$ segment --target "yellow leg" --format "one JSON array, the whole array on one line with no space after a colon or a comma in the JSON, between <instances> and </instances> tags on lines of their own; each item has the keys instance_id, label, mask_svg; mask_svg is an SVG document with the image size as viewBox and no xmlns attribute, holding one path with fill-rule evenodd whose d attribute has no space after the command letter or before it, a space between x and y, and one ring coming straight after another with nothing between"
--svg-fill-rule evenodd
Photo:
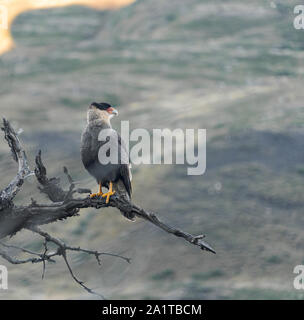
<instances>
[{"instance_id":1,"label":"yellow leg","mask_svg":"<svg viewBox=\"0 0 304 320\"><path fill-rule=\"evenodd\" d=\"M89 196L92 198L93 198L97 196L103 196L102 189L102 183L99 183L99 188L98 193L94 193Z\"/></svg>"},{"instance_id":2,"label":"yellow leg","mask_svg":"<svg viewBox=\"0 0 304 320\"><path fill-rule=\"evenodd\" d=\"M109 203L110 197L111 196L115 194L115 191L113 191L113 185L111 181L109 184L109 190L108 192L103 194L102 197L106 197L106 203Z\"/></svg>"}]
</instances>

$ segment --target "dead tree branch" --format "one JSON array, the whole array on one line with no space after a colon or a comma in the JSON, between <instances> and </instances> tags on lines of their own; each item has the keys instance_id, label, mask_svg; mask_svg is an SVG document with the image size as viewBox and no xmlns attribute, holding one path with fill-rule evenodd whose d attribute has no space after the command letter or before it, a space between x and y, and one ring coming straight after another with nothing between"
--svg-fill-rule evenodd
<instances>
[{"instance_id":1,"label":"dead tree branch","mask_svg":"<svg viewBox=\"0 0 304 320\"><path fill-rule=\"evenodd\" d=\"M25 152L22 147L17 134L6 119L3 119L3 126L2 131L4 131L4 136L11 150L13 158L18 164L18 171L16 176L9 184L5 189L1 191L0 196L0 210L9 207L12 203L13 198L16 196L20 189L26 176L31 174Z\"/></svg>"},{"instance_id":2,"label":"dead tree branch","mask_svg":"<svg viewBox=\"0 0 304 320\"><path fill-rule=\"evenodd\" d=\"M116 195L112 196L109 203L107 205L104 198L100 198L80 197L79 194L90 193L90 189L76 189L75 184L67 169L64 166L64 172L69 183L69 189L65 190L61 187L59 178L48 178L46 168L42 162L40 150L35 160L36 164L34 171L37 180L39 184L39 190L47 196L51 201L51 203L45 204L39 204L33 199L31 199L31 204L26 206L17 206L13 203L13 199L20 190L25 178L32 173L29 167L26 154L21 144L17 134L6 119L3 119L3 130L14 160L18 162L18 172L16 176L4 190L0 192L0 240L6 237L11 237L23 229L27 229L41 236L44 240L44 252L40 253L34 252L30 250L0 242L0 256L13 264L34 263L43 263L42 278L45 274L45 262L55 262L54 257L62 257L73 279L88 292L97 295L102 299L103 296L95 292L78 279L73 272L67 257L67 252L82 252L92 255L96 258L98 264L101 264L100 256L105 255L120 258L129 263L131 260L118 254L108 253L68 246L62 241L42 230L39 226L51 223L71 217L79 215L80 210L84 208L94 208L98 209L106 207L115 207L125 216L129 216L130 212L138 217L144 219L165 231L178 237L182 238L191 244L198 246L203 250L215 253L214 249L210 246L207 242L203 241L204 235L194 236L177 228L170 226L159 219L156 214L147 211L132 203L127 200ZM29 258L21 260L12 257L8 252L12 249L17 249L25 254L31 255ZM58 249L54 252L50 252L47 245L51 241ZM74 198L76 193L78 197Z\"/></svg>"}]
</instances>

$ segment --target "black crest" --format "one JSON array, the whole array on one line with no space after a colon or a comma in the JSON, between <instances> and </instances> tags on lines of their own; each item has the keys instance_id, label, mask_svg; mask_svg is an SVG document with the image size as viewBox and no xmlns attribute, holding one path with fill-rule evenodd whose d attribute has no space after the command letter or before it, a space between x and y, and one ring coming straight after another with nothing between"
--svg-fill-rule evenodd
<instances>
[{"instance_id":1,"label":"black crest","mask_svg":"<svg viewBox=\"0 0 304 320\"><path fill-rule=\"evenodd\" d=\"M97 108L101 110L107 110L107 109L112 107L110 104L102 102L101 103L93 102L91 105L96 107Z\"/></svg>"}]
</instances>

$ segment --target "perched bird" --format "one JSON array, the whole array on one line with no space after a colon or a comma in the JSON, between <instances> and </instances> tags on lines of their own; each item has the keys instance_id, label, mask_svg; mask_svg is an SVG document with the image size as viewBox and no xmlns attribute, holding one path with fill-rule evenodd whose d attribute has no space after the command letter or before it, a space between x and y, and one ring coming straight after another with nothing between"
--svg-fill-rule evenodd
<instances>
[{"instance_id":1,"label":"perched bird","mask_svg":"<svg viewBox=\"0 0 304 320\"><path fill-rule=\"evenodd\" d=\"M96 180L99 186L98 192L89 196L92 197L105 197L108 204L111 196L116 193L121 197L130 200L132 191L131 181L132 177L130 169L129 157L127 149L119 134L112 128L110 121L113 116L118 114L117 110L107 103L99 103L93 102L90 106L87 113L87 125L82 134L81 141L81 157L85 168ZM102 187L108 187L108 193L102 193ZM115 159L118 161L111 161L107 164L104 159ZM129 219L133 220L134 216L127 216Z\"/></svg>"}]
</instances>

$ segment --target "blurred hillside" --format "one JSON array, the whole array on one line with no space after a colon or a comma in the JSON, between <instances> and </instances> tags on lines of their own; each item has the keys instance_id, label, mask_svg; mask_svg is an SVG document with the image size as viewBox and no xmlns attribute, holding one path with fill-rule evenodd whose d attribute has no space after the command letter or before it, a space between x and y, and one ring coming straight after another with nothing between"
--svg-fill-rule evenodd
<instances>
[{"instance_id":1,"label":"blurred hillside","mask_svg":"<svg viewBox=\"0 0 304 320\"><path fill-rule=\"evenodd\" d=\"M74 271L85 283L109 298L126 299L170 298L177 299L304 299L304 294L293 289L294 267L304 263L303 205L304 163L304 95L303 86L304 32L293 28L293 8L297 1L283 1L254 0L247 4L243 1L197 0L137 0L134 4L116 11L98 11L78 6L27 12L17 18L12 27L16 48L0 57L0 113L24 129L22 136L31 160L40 148L51 175L62 176L62 167L66 165L81 187L97 188L82 166L79 154L80 136L86 121L86 109L91 101L107 101L118 106L121 115L112 122L119 129L119 121L129 119L133 128L207 128L207 172L202 176L187 176L184 166L134 166L134 202L158 213L165 220L194 234L206 233L208 242L217 250L217 256L202 252L142 221L129 223L116 210L83 210L80 217L44 227L69 242L89 248L120 253L132 258L131 265L107 256L101 269L93 259L80 254L73 256ZM72 281L64 265L59 260L56 265L47 265L46 278L41 280L41 265L9 266L9 291L0 293L0 298L92 299ZM16 168L10 157L7 146L3 140L0 145L1 185L5 185L15 173ZM41 201L47 201L39 193L33 178L18 196L19 203L29 202L30 195ZM41 240L23 231L11 240L15 243L25 243L29 248L42 249Z\"/></svg>"}]
</instances>

